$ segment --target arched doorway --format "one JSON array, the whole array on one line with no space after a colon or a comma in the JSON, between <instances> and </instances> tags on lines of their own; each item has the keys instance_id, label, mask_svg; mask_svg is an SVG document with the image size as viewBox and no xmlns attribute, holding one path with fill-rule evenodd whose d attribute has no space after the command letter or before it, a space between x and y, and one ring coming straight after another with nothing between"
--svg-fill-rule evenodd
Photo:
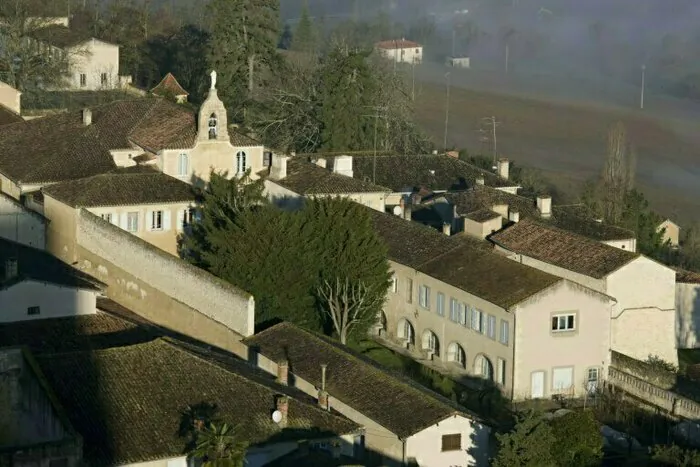
<instances>
[{"instance_id":1,"label":"arched doorway","mask_svg":"<svg viewBox=\"0 0 700 467\"><path fill-rule=\"evenodd\" d=\"M466 369L466 353L463 347L459 343L453 342L449 344L447 351L447 361L452 363L458 366L463 369Z\"/></svg>"},{"instance_id":2,"label":"arched doorway","mask_svg":"<svg viewBox=\"0 0 700 467\"><path fill-rule=\"evenodd\" d=\"M397 337L404 342L407 342L408 344L415 345L415 331L413 326L409 320L402 318L399 322L397 328Z\"/></svg>"},{"instance_id":3,"label":"arched doorway","mask_svg":"<svg viewBox=\"0 0 700 467\"><path fill-rule=\"evenodd\" d=\"M493 366L491 362L487 357L482 354L478 354L475 360L474 367L474 374L484 379L491 381L493 380Z\"/></svg>"},{"instance_id":4,"label":"arched doorway","mask_svg":"<svg viewBox=\"0 0 700 467\"><path fill-rule=\"evenodd\" d=\"M428 329L423 332L422 339L422 350L432 353L435 357L440 357L440 345L439 340L436 334L431 330Z\"/></svg>"}]
</instances>

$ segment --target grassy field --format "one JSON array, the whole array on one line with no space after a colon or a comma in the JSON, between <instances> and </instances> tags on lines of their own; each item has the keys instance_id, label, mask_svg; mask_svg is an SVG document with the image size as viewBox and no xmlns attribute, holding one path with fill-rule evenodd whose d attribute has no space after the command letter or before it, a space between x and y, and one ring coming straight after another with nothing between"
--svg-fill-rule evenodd
<instances>
[{"instance_id":1,"label":"grassy field","mask_svg":"<svg viewBox=\"0 0 700 467\"><path fill-rule=\"evenodd\" d=\"M606 148L607 131L614 122L621 121L626 125L629 140L634 147L637 159L637 184L648 196L654 207L666 215L685 220L700 220L700 173L694 172L698 155L695 125L687 121L655 118L652 112L620 109L612 106L551 101L471 90L454 86L450 91L450 107L447 145L465 148L472 153L491 154L491 141L484 142L479 129L483 127L482 118L493 116L501 123L497 128L498 153L520 165L540 168L564 189L575 190L578 183L597 174L602 166ZM417 121L442 146L445 124L445 86L421 83L418 88L416 103Z\"/></svg>"}]
</instances>

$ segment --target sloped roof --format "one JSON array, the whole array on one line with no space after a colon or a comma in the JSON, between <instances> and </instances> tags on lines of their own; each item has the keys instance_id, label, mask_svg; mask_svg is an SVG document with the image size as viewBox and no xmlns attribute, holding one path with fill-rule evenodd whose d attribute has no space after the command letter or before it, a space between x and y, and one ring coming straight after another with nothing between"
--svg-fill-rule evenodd
<instances>
[{"instance_id":1,"label":"sloped roof","mask_svg":"<svg viewBox=\"0 0 700 467\"><path fill-rule=\"evenodd\" d=\"M37 360L68 414L73 425L84 438L84 456L89 465L121 465L182 456L186 439L178 435L183 413L188 406L204 403L214 404L218 407L214 417L238 427L237 437L254 445L277 441L306 439L332 434L348 434L359 430L358 425L332 412L324 411L296 389L276 384L269 377L243 363L234 368L230 363L226 368L203 359L171 339L158 339L144 344L101 350L41 355ZM283 393L290 396L288 412L288 430L283 430L271 420L276 398Z\"/></svg>"},{"instance_id":2,"label":"sloped roof","mask_svg":"<svg viewBox=\"0 0 700 467\"><path fill-rule=\"evenodd\" d=\"M151 93L161 96L166 96L170 95L175 96L187 96L190 94L184 90L172 73L168 72L161 81L161 82L152 89L151 88Z\"/></svg>"},{"instance_id":3,"label":"sloped roof","mask_svg":"<svg viewBox=\"0 0 700 467\"><path fill-rule=\"evenodd\" d=\"M605 277L638 257L639 254L626 251L604 244L575 233L529 219L526 219L490 236L491 241L504 248L577 273L600 279Z\"/></svg>"},{"instance_id":4,"label":"sloped roof","mask_svg":"<svg viewBox=\"0 0 700 467\"><path fill-rule=\"evenodd\" d=\"M419 43L412 41L404 39L398 40L388 40L377 42L375 45L376 48L387 49L398 49L417 48L422 47Z\"/></svg>"},{"instance_id":5,"label":"sloped roof","mask_svg":"<svg viewBox=\"0 0 700 467\"><path fill-rule=\"evenodd\" d=\"M406 378L378 366L370 360L332 340L284 322L245 339L244 343L274 361L288 360L290 369L293 374L317 386L321 386L321 364L327 364L326 389L331 398L335 398L404 439L455 414L459 414L475 419L479 417L467 413L447 399L420 386Z\"/></svg>"},{"instance_id":6,"label":"sloped roof","mask_svg":"<svg viewBox=\"0 0 700 467\"><path fill-rule=\"evenodd\" d=\"M180 180L147 167L135 166L142 171L108 173L86 178L54 184L44 187L42 191L47 195L74 208L86 207L138 205L194 201L195 195L192 186Z\"/></svg>"},{"instance_id":7,"label":"sloped roof","mask_svg":"<svg viewBox=\"0 0 700 467\"><path fill-rule=\"evenodd\" d=\"M390 193L391 189L355 178L334 173L329 169L321 167L310 161L304 156L297 156L288 158L287 165L287 177L273 182L301 195L359 193Z\"/></svg>"},{"instance_id":8,"label":"sloped roof","mask_svg":"<svg viewBox=\"0 0 700 467\"><path fill-rule=\"evenodd\" d=\"M6 261L13 259L17 261L17 267L18 275L13 278L6 279L3 274L0 278L0 291L24 280L32 280L70 287L94 290L99 290L99 283L89 276L61 261L45 251L28 246L0 237L0 265L4 266ZM0 314L3 309L0 305Z\"/></svg>"},{"instance_id":9,"label":"sloped roof","mask_svg":"<svg viewBox=\"0 0 700 467\"><path fill-rule=\"evenodd\" d=\"M353 155L353 167L354 177L360 180L370 181L374 178L377 184L391 188L395 192L416 191L424 187L432 191L463 190L475 185L477 178L483 177L487 186L504 187L515 186L515 183L503 179L494 173L479 168L463 161L444 155L377 155L375 169L375 159L371 154Z\"/></svg>"},{"instance_id":10,"label":"sloped roof","mask_svg":"<svg viewBox=\"0 0 700 467\"><path fill-rule=\"evenodd\" d=\"M495 219L502 216L500 214L495 212L490 209L484 208L485 209L480 209L466 214L465 217L476 222L482 223L490 220Z\"/></svg>"},{"instance_id":11,"label":"sloped roof","mask_svg":"<svg viewBox=\"0 0 700 467\"><path fill-rule=\"evenodd\" d=\"M375 227L388 246L389 259L412 268L496 305L506 309L551 286L562 279L531 267L525 266L495 253L488 242L464 236L447 236L431 228L390 215L371 210Z\"/></svg>"}]
</instances>

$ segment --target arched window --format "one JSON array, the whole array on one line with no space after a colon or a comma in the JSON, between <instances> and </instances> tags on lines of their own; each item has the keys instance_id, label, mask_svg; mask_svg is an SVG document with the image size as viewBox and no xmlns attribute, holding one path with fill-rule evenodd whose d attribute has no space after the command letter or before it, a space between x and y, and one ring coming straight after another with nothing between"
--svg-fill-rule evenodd
<instances>
[{"instance_id":1,"label":"arched window","mask_svg":"<svg viewBox=\"0 0 700 467\"><path fill-rule=\"evenodd\" d=\"M434 356L438 357L440 354L440 347L439 340L437 336L433 331L429 330L425 330L423 334L422 341L422 348L423 350L432 352Z\"/></svg>"},{"instance_id":2,"label":"arched window","mask_svg":"<svg viewBox=\"0 0 700 467\"><path fill-rule=\"evenodd\" d=\"M247 168L246 159L246 153L243 151L239 151L236 155L236 172L237 174L241 174L245 172Z\"/></svg>"},{"instance_id":3,"label":"arched window","mask_svg":"<svg viewBox=\"0 0 700 467\"><path fill-rule=\"evenodd\" d=\"M209 118L208 125L209 139L216 139L217 135L217 131L218 121L215 113L212 113Z\"/></svg>"},{"instance_id":4,"label":"arched window","mask_svg":"<svg viewBox=\"0 0 700 467\"><path fill-rule=\"evenodd\" d=\"M466 353L463 347L457 343L453 342L448 346L447 355L447 361L457 365L461 368L466 368Z\"/></svg>"},{"instance_id":5,"label":"arched window","mask_svg":"<svg viewBox=\"0 0 700 467\"><path fill-rule=\"evenodd\" d=\"M491 381L493 380L493 366L488 358L481 354L476 357L474 367L474 372L476 375L488 380Z\"/></svg>"},{"instance_id":6,"label":"arched window","mask_svg":"<svg viewBox=\"0 0 700 467\"><path fill-rule=\"evenodd\" d=\"M189 157L187 153L182 153L179 155L178 162L178 175L181 176L187 176L189 173Z\"/></svg>"},{"instance_id":7,"label":"arched window","mask_svg":"<svg viewBox=\"0 0 700 467\"><path fill-rule=\"evenodd\" d=\"M407 342L412 345L415 345L415 334L414 329L412 325L409 321L405 319L401 319L398 324L397 330L397 334L398 338L402 340Z\"/></svg>"}]
</instances>

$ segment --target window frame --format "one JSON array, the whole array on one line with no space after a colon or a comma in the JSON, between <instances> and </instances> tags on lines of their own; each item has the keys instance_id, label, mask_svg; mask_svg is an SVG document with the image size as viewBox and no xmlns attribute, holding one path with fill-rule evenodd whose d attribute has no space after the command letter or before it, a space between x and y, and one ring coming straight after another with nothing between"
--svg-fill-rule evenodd
<instances>
[{"instance_id":1,"label":"window frame","mask_svg":"<svg viewBox=\"0 0 700 467\"><path fill-rule=\"evenodd\" d=\"M112 213L104 213L99 216L104 220L110 223L112 223L113 215Z\"/></svg>"},{"instance_id":2,"label":"window frame","mask_svg":"<svg viewBox=\"0 0 700 467\"><path fill-rule=\"evenodd\" d=\"M412 296L413 290L413 280L412 278L408 278L406 282L406 299L407 303L412 304L413 302L413 294Z\"/></svg>"},{"instance_id":3,"label":"window frame","mask_svg":"<svg viewBox=\"0 0 700 467\"><path fill-rule=\"evenodd\" d=\"M423 284L419 285L419 306L426 310L430 310L430 287Z\"/></svg>"},{"instance_id":4,"label":"window frame","mask_svg":"<svg viewBox=\"0 0 700 467\"><path fill-rule=\"evenodd\" d=\"M86 87L87 85L87 75L84 73L80 73L79 76L79 86L82 87Z\"/></svg>"},{"instance_id":5,"label":"window frame","mask_svg":"<svg viewBox=\"0 0 700 467\"><path fill-rule=\"evenodd\" d=\"M509 345L510 323L506 319L501 319L500 323L499 340L500 343L507 346Z\"/></svg>"},{"instance_id":6,"label":"window frame","mask_svg":"<svg viewBox=\"0 0 700 467\"><path fill-rule=\"evenodd\" d=\"M474 307L472 310L471 323L470 328L476 332L484 335L484 312L479 309Z\"/></svg>"},{"instance_id":7,"label":"window frame","mask_svg":"<svg viewBox=\"0 0 700 467\"><path fill-rule=\"evenodd\" d=\"M441 452L447 452L462 451L462 433L453 433L449 434L442 435L441 442Z\"/></svg>"},{"instance_id":8,"label":"window frame","mask_svg":"<svg viewBox=\"0 0 700 467\"><path fill-rule=\"evenodd\" d=\"M496 364L496 372L495 379L498 384L505 385L507 375L506 372L506 367L507 363L505 359L497 357Z\"/></svg>"},{"instance_id":9,"label":"window frame","mask_svg":"<svg viewBox=\"0 0 700 467\"><path fill-rule=\"evenodd\" d=\"M139 231L139 225L140 217L139 212L126 212L126 229L128 232L135 233Z\"/></svg>"},{"instance_id":10,"label":"window frame","mask_svg":"<svg viewBox=\"0 0 700 467\"><path fill-rule=\"evenodd\" d=\"M399 287L398 282L398 278L395 273L393 276L392 274L391 284L391 288L393 293L398 293L398 289Z\"/></svg>"},{"instance_id":11,"label":"window frame","mask_svg":"<svg viewBox=\"0 0 700 467\"><path fill-rule=\"evenodd\" d=\"M247 169L247 152L241 150L236 153L236 175L240 175L245 173Z\"/></svg>"},{"instance_id":12,"label":"window frame","mask_svg":"<svg viewBox=\"0 0 700 467\"><path fill-rule=\"evenodd\" d=\"M553 333L562 333L573 332L577 330L577 317L576 313L556 313L551 316L550 323L550 331ZM561 327L563 318L564 327Z\"/></svg>"},{"instance_id":13,"label":"window frame","mask_svg":"<svg viewBox=\"0 0 700 467\"><path fill-rule=\"evenodd\" d=\"M30 316L36 316L41 314L41 307L37 305L38 306L31 306L27 307L27 315Z\"/></svg>"},{"instance_id":14,"label":"window frame","mask_svg":"<svg viewBox=\"0 0 700 467\"><path fill-rule=\"evenodd\" d=\"M155 210L151 211L150 228L151 231L164 231L164 210Z\"/></svg>"},{"instance_id":15,"label":"window frame","mask_svg":"<svg viewBox=\"0 0 700 467\"><path fill-rule=\"evenodd\" d=\"M436 311L439 316L445 316L445 294L441 292L437 293Z\"/></svg>"},{"instance_id":16,"label":"window frame","mask_svg":"<svg viewBox=\"0 0 700 467\"><path fill-rule=\"evenodd\" d=\"M101 86L104 86L108 84L108 73L101 73L100 76L100 80Z\"/></svg>"},{"instance_id":17,"label":"window frame","mask_svg":"<svg viewBox=\"0 0 700 467\"><path fill-rule=\"evenodd\" d=\"M183 177L189 175L189 155L185 152L181 152L178 156L178 176Z\"/></svg>"},{"instance_id":18,"label":"window frame","mask_svg":"<svg viewBox=\"0 0 700 467\"><path fill-rule=\"evenodd\" d=\"M450 315L449 317L450 321L457 323L459 322L459 301L452 297L450 297Z\"/></svg>"},{"instance_id":19,"label":"window frame","mask_svg":"<svg viewBox=\"0 0 700 467\"><path fill-rule=\"evenodd\" d=\"M495 315L489 314L487 315L486 324L487 324L486 328L486 336L492 340L496 340L496 333L497 319Z\"/></svg>"}]
</instances>

